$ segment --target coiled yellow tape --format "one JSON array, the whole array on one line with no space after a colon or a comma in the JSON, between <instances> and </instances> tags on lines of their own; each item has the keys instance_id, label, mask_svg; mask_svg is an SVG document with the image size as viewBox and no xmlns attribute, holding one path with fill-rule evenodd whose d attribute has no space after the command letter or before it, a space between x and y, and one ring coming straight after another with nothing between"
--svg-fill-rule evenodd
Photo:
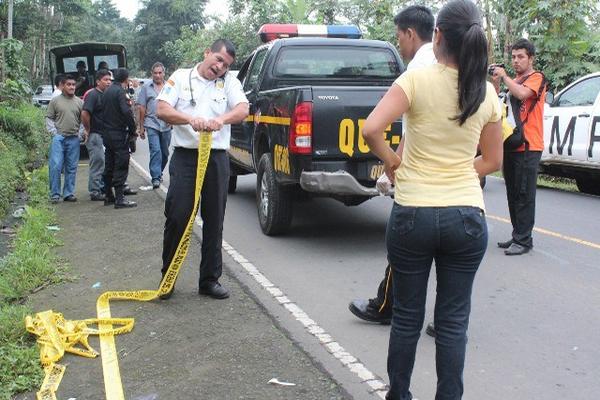
<instances>
[{"instance_id":1,"label":"coiled yellow tape","mask_svg":"<svg viewBox=\"0 0 600 400\"><path fill-rule=\"evenodd\" d=\"M104 292L97 300L97 318L77 321L65 320L62 314L50 310L38 313L33 316L27 316L25 320L26 330L39 337L37 341L40 347L40 359L45 371L45 377L41 387L37 394L37 400L56 400L56 391L67 367L56 363L67 352L90 358L96 357L98 353L88 344L89 335L99 335L106 397L107 400L125 400L123 391L114 336L132 331L134 324L134 318L111 318L110 300L150 301L172 290L189 248L195 217L199 207L200 195L210 154L212 136L211 132L199 132L198 156L194 200L194 207L169 267L157 290L119 291ZM87 327L97 323L98 329Z\"/></svg>"}]
</instances>

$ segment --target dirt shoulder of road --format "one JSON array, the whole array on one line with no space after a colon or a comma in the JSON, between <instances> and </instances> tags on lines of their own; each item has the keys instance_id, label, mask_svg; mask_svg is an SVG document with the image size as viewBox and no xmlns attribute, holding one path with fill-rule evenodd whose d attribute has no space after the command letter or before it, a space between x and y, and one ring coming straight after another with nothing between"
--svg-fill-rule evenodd
<instances>
[{"instance_id":1,"label":"dirt shoulder of road","mask_svg":"<svg viewBox=\"0 0 600 400\"><path fill-rule=\"evenodd\" d=\"M232 292L228 300L214 300L197 294L198 267L200 260L200 243L195 235L171 300L146 302L111 302L112 317L134 317L135 323L134 331L115 337L125 397L132 400L183 399L348 399L346 392L282 331L255 299L228 271L226 264L221 282ZM56 206L60 230L59 237L64 243L56 252L70 264L71 281L42 290L30 297L30 305L34 311L52 310L63 313L66 319L94 318L96 314L96 300L101 293L110 290L156 289L159 283L164 219L162 197L156 191L141 191L130 199L138 202L138 208L117 210L100 202L91 202L87 193L87 165L80 164L77 176L77 203L61 203ZM68 354L61 360L67 367L57 398L86 400L105 399L101 359L88 359ZM138 188L149 184L131 168L128 181L131 187ZM272 377L296 386L280 386L267 383ZM92 337L89 344L99 351L98 338ZM33 400L35 393L28 393L17 398Z\"/></svg>"}]
</instances>

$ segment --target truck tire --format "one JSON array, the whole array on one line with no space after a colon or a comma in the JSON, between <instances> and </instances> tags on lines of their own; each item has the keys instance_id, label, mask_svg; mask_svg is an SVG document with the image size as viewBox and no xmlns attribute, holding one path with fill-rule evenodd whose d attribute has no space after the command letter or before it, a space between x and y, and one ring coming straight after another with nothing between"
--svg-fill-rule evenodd
<instances>
[{"instance_id":1,"label":"truck tire","mask_svg":"<svg viewBox=\"0 0 600 400\"><path fill-rule=\"evenodd\" d=\"M576 181L577 186L580 192L593 195L600 195L600 179L595 179L591 177L584 177L580 178L577 178Z\"/></svg>"},{"instance_id":2,"label":"truck tire","mask_svg":"<svg viewBox=\"0 0 600 400\"><path fill-rule=\"evenodd\" d=\"M271 155L267 153L261 156L257 171L257 177L256 200L259 223L264 234L271 236L280 234L286 232L291 224L293 207L293 193L291 189L278 184L275 178Z\"/></svg>"},{"instance_id":3,"label":"truck tire","mask_svg":"<svg viewBox=\"0 0 600 400\"><path fill-rule=\"evenodd\" d=\"M229 177L228 188L228 192L229 194L233 194L236 192L237 184L237 175L232 175Z\"/></svg>"}]
</instances>

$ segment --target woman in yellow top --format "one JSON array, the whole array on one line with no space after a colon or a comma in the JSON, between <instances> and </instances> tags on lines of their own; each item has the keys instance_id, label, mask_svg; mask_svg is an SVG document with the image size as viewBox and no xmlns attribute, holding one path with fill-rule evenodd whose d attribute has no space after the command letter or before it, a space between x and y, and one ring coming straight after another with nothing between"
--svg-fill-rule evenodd
<instances>
[{"instance_id":1,"label":"woman in yellow top","mask_svg":"<svg viewBox=\"0 0 600 400\"><path fill-rule=\"evenodd\" d=\"M438 14L433 45L438 64L405 73L398 78L367 119L362 133L372 152L384 162L386 172L395 185L395 201L388 224L386 236L389 263L392 267L394 303L388 357L390 388L387 399L410 400L412 396L409 389L417 344L424 319L428 278L433 260L436 265L437 287L434 321L436 332L436 358L438 379L436 400L461 399L463 391L463 373L473 279L486 250L488 238L482 191L478 179L500 168L502 157L501 112L495 89L486 81L487 67L487 44L477 7L470 0L455 0L446 4ZM405 113L408 127L397 154L383 141L384 128ZM479 143L482 155L474 158Z\"/></svg>"}]
</instances>

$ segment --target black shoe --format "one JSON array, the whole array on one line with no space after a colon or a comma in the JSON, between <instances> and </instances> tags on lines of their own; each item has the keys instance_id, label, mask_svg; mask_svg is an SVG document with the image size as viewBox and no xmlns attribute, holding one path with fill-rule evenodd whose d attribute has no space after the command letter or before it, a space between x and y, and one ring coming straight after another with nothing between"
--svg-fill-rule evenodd
<instances>
[{"instance_id":1,"label":"black shoe","mask_svg":"<svg viewBox=\"0 0 600 400\"><path fill-rule=\"evenodd\" d=\"M372 299L367 300L360 299L354 300L349 304L349 309L354 315L363 320L383 324L388 326L391 322L392 313L380 313L379 308Z\"/></svg>"},{"instance_id":2,"label":"black shoe","mask_svg":"<svg viewBox=\"0 0 600 400\"><path fill-rule=\"evenodd\" d=\"M508 256L516 255L520 255L528 253L531 249L528 247L523 246L516 243L512 243L509 248L504 251L505 255L510 255Z\"/></svg>"},{"instance_id":3,"label":"black shoe","mask_svg":"<svg viewBox=\"0 0 600 400\"><path fill-rule=\"evenodd\" d=\"M206 295L215 299L225 299L229 297L229 293L227 289L225 289L219 282L209 283L204 285L199 288L199 295Z\"/></svg>"},{"instance_id":4,"label":"black shoe","mask_svg":"<svg viewBox=\"0 0 600 400\"><path fill-rule=\"evenodd\" d=\"M58 204L60 201L60 197L51 197L50 201L52 205L53 204Z\"/></svg>"},{"instance_id":5,"label":"black shoe","mask_svg":"<svg viewBox=\"0 0 600 400\"><path fill-rule=\"evenodd\" d=\"M152 185L153 189L158 189L160 186L160 181L157 179L152 181Z\"/></svg>"},{"instance_id":6,"label":"black shoe","mask_svg":"<svg viewBox=\"0 0 600 400\"><path fill-rule=\"evenodd\" d=\"M89 195L91 196L90 197L91 201L104 201L106 200L106 196L104 194L100 193L93 193Z\"/></svg>"},{"instance_id":7,"label":"black shoe","mask_svg":"<svg viewBox=\"0 0 600 400\"><path fill-rule=\"evenodd\" d=\"M428 335L435 338L436 337L436 333L434 324L433 322L428 324L425 331L427 335Z\"/></svg>"},{"instance_id":8,"label":"black shoe","mask_svg":"<svg viewBox=\"0 0 600 400\"><path fill-rule=\"evenodd\" d=\"M500 248L506 249L510 247L513 243L513 239L510 239L510 240L503 242L498 242L497 245Z\"/></svg>"},{"instance_id":9,"label":"black shoe","mask_svg":"<svg viewBox=\"0 0 600 400\"><path fill-rule=\"evenodd\" d=\"M172 286L170 291L164 294L160 295L159 294L159 299L163 300L167 300L171 298L174 292L175 286L175 282L173 282L173 286ZM161 282L158 284L162 283L162 279L163 280L166 273L162 271L162 275Z\"/></svg>"},{"instance_id":10,"label":"black shoe","mask_svg":"<svg viewBox=\"0 0 600 400\"><path fill-rule=\"evenodd\" d=\"M124 200L116 201L114 203L114 208L117 209L128 208L132 208L137 207L137 203L136 202L123 199Z\"/></svg>"},{"instance_id":11,"label":"black shoe","mask_svg":"<svg viewBox=\"0 0 600 400\"><path fill-rule=\"evenodd\" d=\"M70 195L66 197L62 200L64 201L67 202L76 202L77 200L77 199L74 195Z\"/></svg>"},{"instance_id":12,"label":"black shoe","mask_svg":"<svg viewBox=\"0 0 600 400\"><path fill-rule=\"evenodd\" d=\"M126 186L125 188L124 186L123 194L126 195L137 195L138 191L129 187L130 186Z\"/></svg>"}]
</instances>

